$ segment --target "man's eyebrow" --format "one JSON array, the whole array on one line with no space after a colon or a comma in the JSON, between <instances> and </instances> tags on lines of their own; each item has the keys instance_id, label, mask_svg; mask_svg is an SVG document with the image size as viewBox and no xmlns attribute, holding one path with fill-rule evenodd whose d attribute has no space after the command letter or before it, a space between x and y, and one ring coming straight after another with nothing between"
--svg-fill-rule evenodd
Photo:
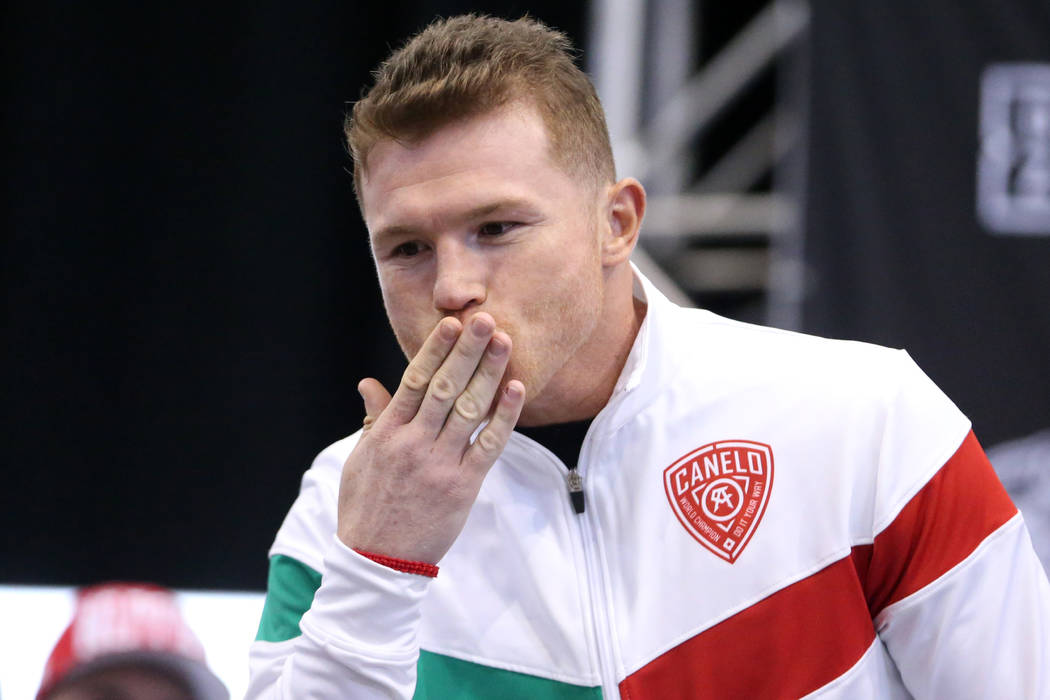
<instances>
[{"instance_id":1,"label":"man's eyebrow","mask_svg":"<svg viewBox=\"0 0 1050 700\"><path fill-rule=\"evenodd\" d=\"M381 241L390 238L411 237L417 233L417 229L411 226L395 224L380 229L372 234L373 241Z\"/></svg>"},{"instance_id":2,"label":"man's eyebrow","mask_svg":"<svg viewBox=\"0 0 1050 700\"><path fill-rule=\"evenodd\" d=\"M483 218L502 210L512 210L529 215L538 215L539 213L535 206L527 200L519 198L508 198L498 200L478 206L468 211L463 217L466 220L473 220Z\"/></svg>"},{"instance_id":3,"label":"man's eyebrow","mask_svg":"<svg viewBox=\"0 0 1050 700\"><path fill-rule=\"evenodd\" d=\"M540 211L534 204L523 198L512 198L491 201L468 210L456 216L457 221L468 222L482 219L502 211L511 211L516 214L531 217L540 216ZM395 223L381 228L373 234L373 240L379 241L384 239L398 237L411 237L419 234L421 227L410 224Z\"/></svg>"}]
</instances>

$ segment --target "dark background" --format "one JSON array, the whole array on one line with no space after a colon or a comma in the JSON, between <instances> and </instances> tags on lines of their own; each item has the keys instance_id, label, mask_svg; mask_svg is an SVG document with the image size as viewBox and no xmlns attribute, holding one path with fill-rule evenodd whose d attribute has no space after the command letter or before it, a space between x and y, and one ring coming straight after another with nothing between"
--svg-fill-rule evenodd
<instances>
[{"instance_id":1,"label":"dark background","mask_svg":"<svg viewBox=\"0 0 1050 700\"><path fill-rule=\"evenodd\" d=\"M363 414L355 383L369 374L394 383L404 365L385 319L363 228L353 197L340 126L346 109L387 51L436 16L485 7L467 3L353 3L326 1L303 3L6 3L2 22L4 195L3 200L3 313L0 583L79 583L116 578L148 579L179 587L260 589L265 586L267 549L314 454L359 427ZM586 7L572 2L504 3L488 8L511 18L529 12L581 39Z\"/></svg>"},{"instance_id":2,"label":"dark background","mask_svg":"<svg viewBox=\"0 0 1050 700\"><path fill-rule=\"evenodd\" d=\"M477 8L513 18L527 12L564 30L585 50L587 6L579 2L473 3L222 2L194 7L162 3L44 3L14 0L0 14L4 170L0 403L0 583L77 584L109 579L149 579L174 587L260 589L265 585L266 551L315 452L359 427L363 413L354 385L367 374L394 385L404 363L386 323L341 141L342 118L379 59L434 17ZM875 5L814 0L809 66L806 226L807 294L803 318L805 330L905 347L969 416L986 445L1050 426L1050 239L992 238L976 224L973 206L979 72L990 61L1050 60L1050 8L1041 0L954 5L945 0L916 5L900 0ZM708 56L761 2L706 3L700 53Z\"/></svg>"},{"instance_id":3,"label":"dark background","mask_svg":"<svg viewBox=\"0 0 1050 700\"><path fill-rule=\"evenodd\" d=\"M878 3L845 3L838 0L812 0L809 137L805 240L810 282L803 315L805 330L819 334L859 339L906 349L972 420L976 434L986 447L1050 427L1050 236L994 235L977 220L976 191L982 73L990 64L1050 64L1050 3L1045 0L981 0L959 3L949 0L884 0ZM1050 158L1050 138L1042 144Z\"/></svg>"}]
</instances>

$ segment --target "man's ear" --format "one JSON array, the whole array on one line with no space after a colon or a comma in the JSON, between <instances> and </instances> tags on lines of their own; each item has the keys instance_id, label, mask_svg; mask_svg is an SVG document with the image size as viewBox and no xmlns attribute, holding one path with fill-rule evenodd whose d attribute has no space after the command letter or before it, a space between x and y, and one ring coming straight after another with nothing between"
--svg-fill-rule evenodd
<instances>
[{"instance_id":1,"label":"man's ear","mask_svg":"<svg viewBox=\"0 0 1050 700\"><path fill-rule=\"evenodd\" d=\"M646 193L640 182L633 178L625 178L609 187L606 202L604 236L602 243L602 261L604 266L612 267L627 261L637 242L646 204Z\"/></svg>"}]
</instances>

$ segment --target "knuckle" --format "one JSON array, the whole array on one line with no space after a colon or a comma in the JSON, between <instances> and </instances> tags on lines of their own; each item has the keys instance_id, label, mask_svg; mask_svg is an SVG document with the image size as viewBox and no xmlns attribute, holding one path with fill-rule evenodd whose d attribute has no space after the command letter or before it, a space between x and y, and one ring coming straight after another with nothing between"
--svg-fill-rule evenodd
<instances>
[{"instance_id":1,"label":"knuckle","mask_svg":"<svg viewBox=\"0 0 1050 700\"><path fill-rule=\"evenodd\" d=\"M471 342L459 342L452 348L452 354L459 358L458 362L463 362L472 363L476 365L480 359L479 354L479 348Z\"/></svg>"},{"instance_id":2,"label":"knuckle","mask_svg":"<svg viewBox=\"0 0 1050 700\"><path fill-rule=\"evenodd\" d=\"M480 416L480 410L478 402L469 393L463 393L455 402L454 407L457 413L465 419L469 421L477 420Z\"/></svg>"},{"instance_id":3,"label":"knuckle","mask_svg":"<svg viewBox=\"0 0 1050 700\"><path fill-rule=\"evenodd\" d=\"M488 387L497 382L502 372L497 373L499 368L495 367L490 361L485 361L480 364L476 370L475 380L479 385L479 389Z\"/></svg>"},{"instance_id":4,"label":"knuckle","mask_svg":"<svg viewBox=\"0 0 1050 700\"><path fill-rule=\"evenodd\" d=\"M483 452L489 455L493 455L498 454L502 446L502 440L491 431L486 429L481 432L475 442Z\"/></svg>"},{"instance_id":5,"label":"knuckle","mask_svg":"<svg viewBox=\"0 0 1050 700\"><path fill-rule=\"evenodd\" d=\"M402 381L404 385L408 388L414 391L421 391L426 388L427 382L425 374L412 364L405 371Z\"/></svg>"},{"instance_id":6,"label":"knuckle","mask_svg":"<svg viewBox=\"0 0 1050 700\"><path fill-rule=\"evenodd\" d=\"M488 378L498 378L502 376L507 360L507 356L501 357L494 357L487 352L479 368L479 372L483 374Z\"/></svg>"},{"instance_id":7,"label":"knuckle","mask_svg":"<svg viewBox=\"0 0 1050 700\"><path fill-rule=\"evenodd\" d=\"M453 399L456 394L456 385L446 375L438 374L432 379L430 388L434 397L441 401L447 401Z\"/></svg>"}]
</instances>

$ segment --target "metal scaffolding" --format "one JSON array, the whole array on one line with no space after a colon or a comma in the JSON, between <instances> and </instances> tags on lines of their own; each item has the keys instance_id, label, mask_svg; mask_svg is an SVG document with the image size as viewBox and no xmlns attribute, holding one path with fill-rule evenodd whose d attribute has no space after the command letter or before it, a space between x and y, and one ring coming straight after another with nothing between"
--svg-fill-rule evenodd
<instances>
[{"instance_id":1,"label":"metal scaffolding","mask_svg":"<svg viewBox=\"0 0 1050 700\"><path fill-rule=\"evenodd\" d=\"M803 38L810 19L806 0L773 0L760 8L718 52L701 59L697 27L703 19L704 4L698 0L595 0L592 9L588 68L605 106L615 155L622 174L638 176L651 196L641 244L634 261L667 293L682 303L705 305L723 313L788 328L798 328L804 280L801 220L804 166L801 144L805 114L805 54ZM767 108L756 120L720 129L718 149L704 143L715 125L758 85L773 70L776 88Z\"/></svg>"}]
</instances>

